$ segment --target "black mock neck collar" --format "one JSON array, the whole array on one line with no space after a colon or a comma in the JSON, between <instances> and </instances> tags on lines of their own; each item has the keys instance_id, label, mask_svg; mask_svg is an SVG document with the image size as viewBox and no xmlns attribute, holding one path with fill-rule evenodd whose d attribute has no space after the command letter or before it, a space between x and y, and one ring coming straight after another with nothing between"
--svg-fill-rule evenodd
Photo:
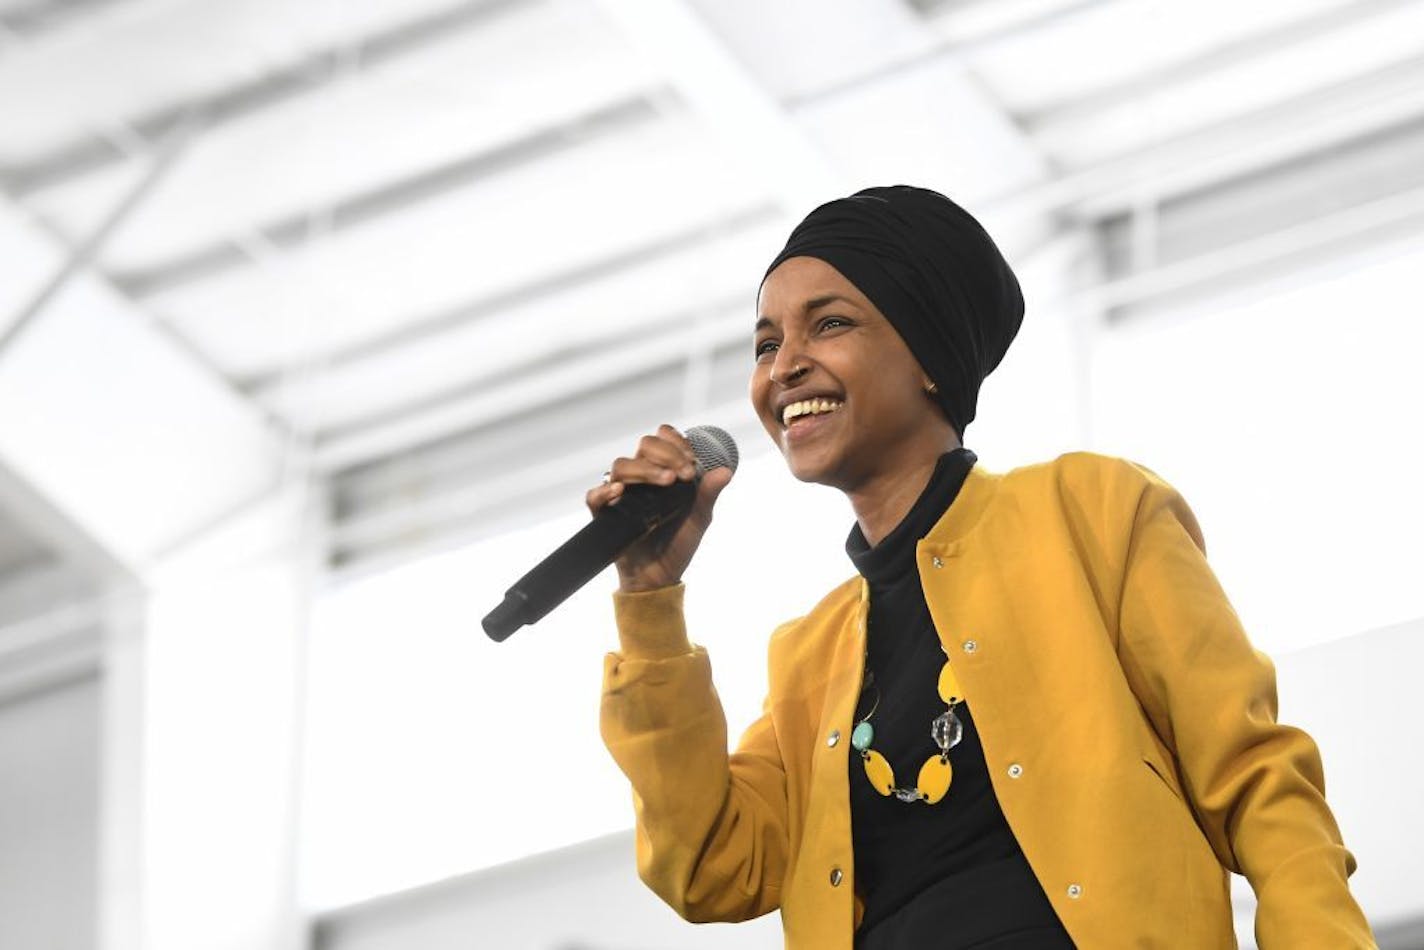
<instances>
[{"instance_id":1,"label":"black mock neck collar","mask_svg":"<svg viewBox=\"0 0 1424 950\"><path fill-rule=\"evenodd\" d=\"M953 502L971 468L977 460L977 456L971 449L961 446L940 456L928 483L910 510L896 527L873 548L869 546L858 524L853 526L846 541L846 551L859 573L873 584L890 580L908 569L913 570L916 543L927 534Z\"/></svg>"}]
</instances>

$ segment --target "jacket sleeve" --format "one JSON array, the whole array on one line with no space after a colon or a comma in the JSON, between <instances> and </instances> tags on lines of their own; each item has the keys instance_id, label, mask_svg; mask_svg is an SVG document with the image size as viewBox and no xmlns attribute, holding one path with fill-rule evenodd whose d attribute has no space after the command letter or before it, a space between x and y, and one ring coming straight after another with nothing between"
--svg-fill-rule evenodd
<instances>
[{"instance_id":1,"label":"jacket sleeve","mask_svg":"<svg viewBox=\"0 0 1424 950\"><path fill-rule=\"evenodd\" d=\"M708 653L688 641L682 610L684 588L681 584L653 591L614 595L621 649L606 656L600 722L604 742L632 785L636 820L636 858L641 879L686 920L694 921L738 921L760 916L778 907L788 854L786 781L769 709L744 734L735 753L728 755L726 718L712 683Z\"/></svg>"},{"instance_id":2,"label":"jacket sleeve","mask_svg":"<svg viewBox=\"0 0 1424 950\"><path fill-rule=\"evenodd\" d=\"M1149 477L1139 497L1130 532L1119 613L1119 653L1127 678L1158 734L1175 753L1196 818L1223 866L1246 877L1258 899L1254 934L1262 950L1375 947L1369 925L1348 890L1347 879L1356 866L1325 800L1323 767L1316 744L1304 731L1278 723L1275 671L1270 660L1251 646L1239 619L1209 565L1199 525L1181 494L1149 470L1136 466Z\"/></svg>"}]
</instances>

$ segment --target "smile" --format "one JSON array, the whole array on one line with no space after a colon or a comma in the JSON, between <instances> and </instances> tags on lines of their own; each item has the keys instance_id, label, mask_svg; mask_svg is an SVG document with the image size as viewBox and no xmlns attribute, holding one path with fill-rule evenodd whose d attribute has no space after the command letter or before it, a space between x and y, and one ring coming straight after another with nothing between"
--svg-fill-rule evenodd
<instances>
[{"instance_id":1,"label":"smile","mask_svg":"<svg viewBox=\"0 0 1424 950\"><path fill-rule=\"evenodd\" d=\"M834 412L840 409L843 404L840 400L817 398L804 400L789 404L782 411L782 422L784 426L789 428L795 420L817 415Z\"/></svg>"}]
</instances>

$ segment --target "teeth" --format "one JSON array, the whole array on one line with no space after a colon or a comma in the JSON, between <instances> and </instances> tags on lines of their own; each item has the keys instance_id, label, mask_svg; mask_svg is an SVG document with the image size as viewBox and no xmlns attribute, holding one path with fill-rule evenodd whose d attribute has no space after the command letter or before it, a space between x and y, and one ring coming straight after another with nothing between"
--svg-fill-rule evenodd
<instances>
[{"instance_id":1,"label":"teeth","mask_svg":"<svg viewBox=\"0 0 1424 950\"><path fill-rule=\"evenodd\" d=\"M783 412L783 425L789 425L791 421L800 416L831 412L837 410L842 406L842 402L831 399L816 398L796 402L786 406Z\"/></svg>"}]
</instances>

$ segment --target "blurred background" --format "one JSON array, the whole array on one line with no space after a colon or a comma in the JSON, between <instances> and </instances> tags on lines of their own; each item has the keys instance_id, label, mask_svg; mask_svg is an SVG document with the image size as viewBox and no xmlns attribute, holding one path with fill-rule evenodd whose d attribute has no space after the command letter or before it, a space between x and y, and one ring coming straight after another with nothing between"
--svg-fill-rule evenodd
<instances>
[{"instance_id":1,"label":"blurred background","mask_svg":"<svg viewBox=\"0 0 1424 950\"><path fill-rule=\"evenodd\" d=\"M792 481L746 404L756 283L793 224L816 204L871 184L916 183L946 192L980 216L1021 276L1029 306L1020 337L986 387L964 442L995 472L1084 448L1144 463L1181 490L1202 522L1211 561L1256 644L1278 663L1282 717L1317 736L1342 833L1360 862L1352 885L1386 948L1424 948L1424 742L1417 696L1424 651L1424 307L1424 1L1385 0L0 0L0 946L22 950L259 950L493 947L576 950L781 946L776 916L739 927L683 925L635 880L629 791L596 733L602 655L616 643L605 575L544 621L495 646L478 626L511 582L585 520L581 494L656 424L718 423L736 435L745 458L687 582L692 636L708 646L733 736L760 711L766 634L853 571L841 548L852 514L836 493ZM1240 938L1252 946L1250 888L1237 887Z\"/></svg>"}]
</instances>

